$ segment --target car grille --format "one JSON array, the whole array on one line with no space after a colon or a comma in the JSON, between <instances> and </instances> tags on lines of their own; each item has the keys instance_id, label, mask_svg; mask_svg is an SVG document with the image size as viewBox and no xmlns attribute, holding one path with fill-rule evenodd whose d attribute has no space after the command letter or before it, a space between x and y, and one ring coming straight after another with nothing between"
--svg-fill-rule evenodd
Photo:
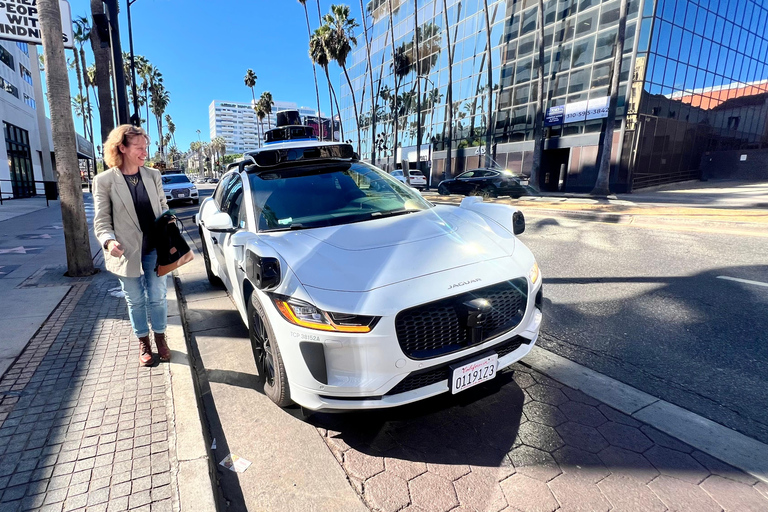
<instances>
[{"instance_id":1,"label":"car grille","mask_svg":"<svg viewBox=\"0 0 768 512\"><path fill-rule=\"evenodd\" d=\"M405 310L397 315L395 323L398 340L405 355L413 359L428 359L452 353L484 342L516 327L522 320L526 309L528 288L526 278L518 278ZM489 301L492 309L483 326L471 328L466 326L466 314L462 312L462 304L480 297Z\"/></svg>"},{"instance_id":2,"label":"car grille","mask_svg":"<svg viewBox=\"0 0 768 512\"><path fill-rule=\"evenodd\" d=\"M394 395L417 389L445 380L449 379L450 366L457 364L454 362L450 362L434 368L414 372L410 374L385 395ZM521 345L530 343L530 340L521 336L516 336L489 349L497 353L500 358L507 355L521 346Z\"/></svg>"},{"instance_id":3,"label":"car grille","mask_svg":"<svg viewBox=\"0 0 768 512\"><path fill-rule=\"evenodd\" d=\"M171 195L173 198L177 198L183 196L188 198L191 194L191 189L187 188L182 188L184 189L172 189L171 191Z\"/></svg>"}]
</instances>

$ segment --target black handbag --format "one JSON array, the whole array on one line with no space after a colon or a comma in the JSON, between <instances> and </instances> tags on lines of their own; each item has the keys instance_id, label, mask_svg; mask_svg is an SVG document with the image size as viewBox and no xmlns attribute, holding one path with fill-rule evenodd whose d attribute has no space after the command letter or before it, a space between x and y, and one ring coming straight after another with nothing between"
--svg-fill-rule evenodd
<instances>
[{"instance_id":1,"label":"black handbag","mask_svg":"<svg viewBox=\"0 0 768 512\"><path fill-rule=\"evenodd\" d=\"M155 236L157 255L158 255L155 270L158 276L162 276L167 274L179 267L193 260L193 254L181 233L183 226L177 217L170 210L165 212L155 220Z\"/></svg>"}]
</instances>

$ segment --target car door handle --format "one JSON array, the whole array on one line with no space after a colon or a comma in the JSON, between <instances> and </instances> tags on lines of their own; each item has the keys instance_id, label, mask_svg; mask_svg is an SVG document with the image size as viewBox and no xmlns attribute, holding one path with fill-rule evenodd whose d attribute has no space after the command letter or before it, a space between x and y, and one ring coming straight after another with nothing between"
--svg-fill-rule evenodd
<instances>
[{"instance_id":1,"label":"car door handle","mask_svg":"<svg viewBox=\"0 0 768 512\"><path fill-rule=\"evenodd\" d=\"M216 237L211 237L212 241L212 242L214 245L218 245L218 241Z\"/></svg>"}]
</instances>

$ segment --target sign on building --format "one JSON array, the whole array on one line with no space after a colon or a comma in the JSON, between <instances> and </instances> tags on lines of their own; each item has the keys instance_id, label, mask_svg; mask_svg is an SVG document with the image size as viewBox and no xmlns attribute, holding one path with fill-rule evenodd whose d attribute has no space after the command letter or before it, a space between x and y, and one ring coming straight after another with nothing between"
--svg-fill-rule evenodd
<instances>
[{"instance_id":1,"label":"sign on building","mask_svg":"<svg viewBox=\"0 0 768 512\"><path fill-rule=\"evenodd\" d=\"M565 112L564 123L568 123L581 121L585 121L588 104L588 100L571 103L565 105Z\"/></svg>"},{"instance_id":2,"label":"sign on building","mask_svg":"<svg viewBox=\"0 0 768 512\"><path fill-rule=\"evenodd\" d=\"M564 104L559 106L554 106L547 109L544 120L544 126L553 126L563 124L565 112L565 108Z\"/></svg>"},{"instance_id":3,"label":"sign on building","mask_svg":"<svg viewBox=\"0 0 768 512\"><path fill-rule=\"evenodd\" d=\"M38 45L42 44L41 32L39 22L39 15L35 0L6 0L0 2L0 38ZM74 41L70 6L66 0L60 0L59 5L61 13L62 35L65 49L74 49Z\"/></svg>"},{"instance_id":4,"label":"sign on building","mask_svg":"<svg viewBox=\"0 0 768 512\"><path fill-rule=\"evenodd\" d=\"M606 96L606 97L590 99L588 102L588 106L586 116L586 120L605 118L609 117L608 116L608 110L610 97Z\"/></svg>"},{"instance_id":5,"label":"sign on building","mask_svg":"<svg viewBox=\"0 0 768 512\"><path fill-rule=\"evenodd\" d=\"M607 118L608 114L609 97L602 97L566 104L565 107L565 117L564 122L568 123L594 119Z\"/></svg>"}]
</instances>

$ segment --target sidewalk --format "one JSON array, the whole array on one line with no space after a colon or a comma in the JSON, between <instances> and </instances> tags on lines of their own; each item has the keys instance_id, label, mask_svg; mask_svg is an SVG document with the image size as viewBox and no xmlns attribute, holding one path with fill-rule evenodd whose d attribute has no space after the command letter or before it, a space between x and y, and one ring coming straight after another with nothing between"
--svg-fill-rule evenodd
<instances>
[{"instance_id":1,"label":"sidewalk","mask_svg":"<svg viewBox=\"0 0 768 512\"><path fill-rule=\"evenodd\" d=\"M141 369L137 361L138 353L117 279L104 271L88 278L71 279L62 276L66 269L59 202L53 200L49 208L24 200L4 203L6 221L0 223L0 273L0 330L3 334L0 353L0 510L7 512L21 510L141 510L148 511L215 510L194 393L173 288L169 290L169 340L173 353L172 363ZM86 196L86 212L90 223L93 213L90 196ZM196 474L187 475L184 470L190 463L198 465ZM185 401L180 385L186 386L193 405ZM96 265L104 262L98 250L94 249ZM90 247L99 247L94 238Z\"/></svg>"}]
</instances>

